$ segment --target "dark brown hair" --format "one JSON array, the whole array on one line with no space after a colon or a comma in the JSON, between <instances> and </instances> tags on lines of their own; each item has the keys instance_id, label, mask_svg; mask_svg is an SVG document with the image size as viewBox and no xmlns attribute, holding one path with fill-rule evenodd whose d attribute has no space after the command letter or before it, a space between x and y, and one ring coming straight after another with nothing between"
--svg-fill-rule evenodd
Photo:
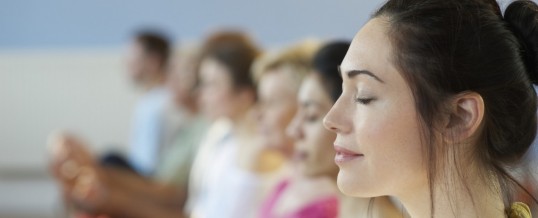
<instances>
[{"instance_id":1,"label":"dark brown hair","mask_svg":"<svg viewBox=\"0 0 538 218\"><path fill-rule=\"evenodd\" d=\"M171 51L170 45L169 41L165 35L154 31L145 30L141 30L136 33L135 37L135 41L140 44L146 54L152 55L158 58L161 68L165 67L167 65Z\"/></svg>"},{"instance_id":2,"label":"dark brown hair","mask_svg":"<svg viewBox=\"0 0 538 218\"><path fill-rule=\"evenodd\" d=\"M345 56L348 50L350 45L350 41L332 41L322 46L316 53L312 61L313 68L315 73L321 77L322 84L326 91L334 102L338 99L342 92L342 78L339 72L338 68Z\"/></svg>"},{"instance_id":3,"label":"dark brown hair","mask_svg":"<svg viewBox=\"0 0 538 218\"><path fill-rule=\"evenodd\" d=\"M230 76L234 89L250 89L255 92L256 88L251 73L251 66L255 59L259 55L260 50L248 36L240 32L234 31L228 31L224 32L219 32L212 35L207 39L202 49L201 59L211 58L226 66L230 72Z\"/></svg>"},{"instance_id":4,"label":"dark brown hair","mask_svg":"<svg viewBox=\"0 0 538 218\"><path fill-rule=\"evenodd\" d=\"M465 186L468 187L464 180L466 173L462 166L448 166L447 161L461 159L463 155L478 161L484 172L492 172L495 176L482 176L499 181L506 205L511 201L509 192L513 183L518 184L507 172L508 167L516 165L527 150L535 137L537 126L537 99L531 81L536 82L537 78L538 6L531 1L517 1L511 4L506 11L504 19L496 0L389 0L373 16L385 18L389 23L388 35L394 50L392 61L407 81L412 90L426 141L424 145L425 157L429 167L428 174L430 187L432 218L434 214L433 187L444 168L453 167ZM479 141L471 154L448 154L448 145L434 145L433 129L437 116L444 111L444 102L459 93L468 91L478 93L483 98L485 107L483 126Z\"/></svg>"}]
</instances>

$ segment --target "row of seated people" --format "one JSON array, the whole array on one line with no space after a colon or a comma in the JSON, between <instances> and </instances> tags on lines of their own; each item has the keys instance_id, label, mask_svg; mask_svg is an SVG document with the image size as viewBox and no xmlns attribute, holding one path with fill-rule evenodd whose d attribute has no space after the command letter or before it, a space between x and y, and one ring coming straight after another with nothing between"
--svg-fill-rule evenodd
<instances>
[{"instance_id":1,"label":"row of seated people","mask_svg":"<svg viewBox=\"0 0 538 218\"><path fill-rule=\"evenodd\" d=\"M169 75L163 74L167 57L158 46L145 46L143 37L135 40L133 51L146 58L149 66L134 66L146 62L134 57L133 68L156 72L149 76L139 72L132 75L148 90L146 107L141 106L140 114L153 113L160 95L153 86L167 80L173 93L170 97L181 110L180 117L163 116L159 125L140 119L146 126L134 131L140 142L168 131L153 132L155 125L170 127L173 137L156 146L136 147L129 159L114 154L99 159L88 150L88 145L78 137L67 133L56 135L51 139L52 151L51 170L61 187L66 205L77 217L135 217L247 218L424 217L531 217L529 206L536 202L536 184L533 180L537 167L532 152L527 152L536 133L536 94L531 84L538 75L532 67L507 69L495 66L515 66L524 62L520 55L504 56L507 52L483 52L483 48L514 49L515 33L509 37L491 34L491 44L484 38L466 41L445 37L457 33L459 37L508 30L497 27L488 27L490 32L480 29L475 22L487 17L500 23L498 5L489 1L391 1L387 2L357 34L352 42L307 40L276 51L263 52L247 35L232 31L218 32L208 37L199 49L190 50L179 57L179 65ZM516 1L507 8L506 18L518 23L509 13L535 18L533 26L538 27L538 5L530 1ZM458 20L464 30L454 33L447 20L466 14L470 19ZM527 162L517 166L522 175L506 171L509 164L523 160L526 154ZM420 17L438 22L433 27L421 22ZM445 52L461 54L446 60ZM411 25L411 29L400 29L399 25ZM510 183L515 183L516 189L509 191ZM472 7L482 9L477 13L472 12ZM166 124L175 119L181 124ZM522 97L516 98L510 93L519 93ZM514 82L509 86L504 83L509 79ZM477 65L470 60L488 63ZM433 16L428 10L440 12ZM523 38L535 42L536 38ZM524 64L538 62L533 59Z\"/></svg>"}]
</instances>

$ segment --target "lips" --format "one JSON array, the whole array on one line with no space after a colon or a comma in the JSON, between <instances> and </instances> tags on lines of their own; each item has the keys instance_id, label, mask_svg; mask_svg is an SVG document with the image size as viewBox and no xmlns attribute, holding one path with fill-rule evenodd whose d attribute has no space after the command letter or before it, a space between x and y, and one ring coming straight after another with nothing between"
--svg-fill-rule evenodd
<instances>
[{"instance_id":1,"label":"lips","mask_svg":"<svg viewBox=\"0 0 538 218\"><path fill-rule=\"evenodd\" d=\"M294 152L294 159L297 161L303 161L307 159L308 155L309 154L305 151L301 151L299 150Z\"/></svg>"},{"instance_id":2,"label":"lips","mask_svg":"<svg viewBox=\"0 0 538 218\"><path fill-rule=\"evenodd\" d=\"M337 145L334 146L336 152L335 159L335 163L337 164L341 164L364 157L364 155L360 153L352 151Z\"/></svg>"}]
</instances>

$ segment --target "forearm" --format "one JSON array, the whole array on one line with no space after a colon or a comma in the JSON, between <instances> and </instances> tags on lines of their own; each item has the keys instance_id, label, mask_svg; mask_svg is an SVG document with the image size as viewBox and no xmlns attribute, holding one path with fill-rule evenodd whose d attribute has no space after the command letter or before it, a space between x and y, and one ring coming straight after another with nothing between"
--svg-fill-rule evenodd
<instances>
[{"instance_id":1,"label":"forearm","mask_svg":"<svg viewBox=\"0 0 538 218\"><path fill-rule=\"evenodd\" d=\"M175 187L171 185L158 182L152 180L120 169L106 168L106 174L110 181L109 185L115 189L120 190L125 193L129 193L132 198L139 199L137 198L145 199L165 205L183 206L186 196L186 187Z\"/></svg>"},{"instance_id":2,"label":"forearm","mask_svg":"<svg viewBox=\"0 0 538 218\"><path fill-rule=\"evenodd\" d=\"M164 205L147 199L133 198L126 193L115 191L109 193L110 203L105 206L102 210L102 213L110 215L112 217L142 218L152 218L156 217L163 218L181 218L185 217L183 214L182 207L168 205Z\"/></svg>"}]
</instances>

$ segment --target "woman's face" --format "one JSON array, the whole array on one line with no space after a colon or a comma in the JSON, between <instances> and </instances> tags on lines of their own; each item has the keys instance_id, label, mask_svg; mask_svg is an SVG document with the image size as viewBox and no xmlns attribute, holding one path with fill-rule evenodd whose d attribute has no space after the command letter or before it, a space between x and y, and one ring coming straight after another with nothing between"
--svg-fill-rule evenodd
<instances>
[{"instance_id":1,"label":"woman's face","mask_svg":"<svg viewBox=\"0 0 538 218\"><path fill-rule=\"evenodd\" d=\"M260 132L266 146L276 148L286 155L291 155L293 152L293 140L285 134L285 130L291 121L297 109L297 92L296 83L294 82L293 73L290 68L278 68L265 73L262 76L258 87L259 101L259 108L258 117Z\"/></svg>"},{"instance_id":2,"label":"woman's face","mask_svg":"<svg viewBox=\"0 0 538 218\"><path fill-rule=\"evenodd\" d=\"M200 69L201 95L200 100L202 111L209 119L214 120L224 117L229 117L233 116L236 110L236 103L235 105L236 97L232 82L228 68L216 60L210 58L206 58L201 62Z\"/></svg>"},{"instance_id":3,"label":"woman's face","mask_svg":"<svg viewBox=\"0 0 538 218\"><path fill-rule=\"evenodd\" d=\"M167 86L171 91L174 102L178 105L183 106L190 103L189 101L194 97L193 89L194 89L196 84L196 80L195 67L193 63L195 62L194 58L187 56L182 56L178 61L174 62L173 61L172 70L168 75L167 82Z\"/></svg>"},{"instance_id":4,"label":"woman's face","mask_svg":"<svg viewBox=\"0 0 538 218\"><path fill-rule=\"evenodd\" d=\"M371 197L385 195L397 195L401 192L412 191L427 185L427 172L421 144L421 131L414 99L410 88L391 60L393 51L387 35L389 24L382 18L373 18L356 35L341 66L341 71L343 79L343 92L324 120L325 127L338 134L334 143L336 153L335 160L340 169L338 176L338 185L342 192L348 195L363 197Z\"/></svg>"},{"instance_id":5,"label":"woman's face","mask_svg":"<svg viewBox=\"0 0 538 218\"><path fill-rule=\"evenodd\" d=\"M335 152L333 146L336 135L323 127L323 119L334 103L322 85L320 78L316 73L312 73L304 80L301 86L298 97L298 109L291 123L287 128L287 132L295 141L295 159L299 170L303 175L311 177L326 176L335 177L338 171L338 168L334 161Z\"/></svg>"}]
</instances>

